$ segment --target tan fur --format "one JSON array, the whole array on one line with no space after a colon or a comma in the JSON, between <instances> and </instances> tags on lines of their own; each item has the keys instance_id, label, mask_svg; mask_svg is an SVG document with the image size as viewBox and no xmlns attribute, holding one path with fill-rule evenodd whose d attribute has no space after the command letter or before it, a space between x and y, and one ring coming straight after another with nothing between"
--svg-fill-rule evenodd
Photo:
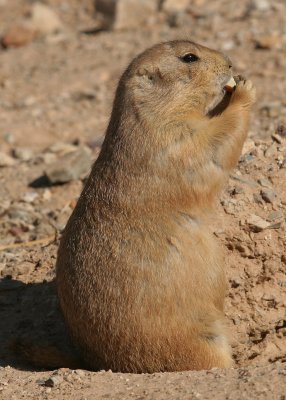
<instances>
[{"instance_id":1,"label":"tan fur","mask_svg":"<svg viewBox=\"0 0 286 400\"><path fill-rule=\"evenodd\" d=\"M222 89L231 76L230 62L223 54L188 41L175 41L157 45L135 58L124 73L119 83L104 144L62 238L57 259L57 287L62 310L70 333L88 366L93 369L102 368L125 372L142 372L173 371L232 366L232 359L225 326L223 308L226 286L224 267L221 251L209 228L209 216L217 195L226 181L229 171L236 165L247 133L250 108L254 101L255 92L250 81L240 81L220 113L212 111L223 97ZM187 53L196 54L200 59L192 63L185 63L179 58Z\"/></svg>"}]
</instances>

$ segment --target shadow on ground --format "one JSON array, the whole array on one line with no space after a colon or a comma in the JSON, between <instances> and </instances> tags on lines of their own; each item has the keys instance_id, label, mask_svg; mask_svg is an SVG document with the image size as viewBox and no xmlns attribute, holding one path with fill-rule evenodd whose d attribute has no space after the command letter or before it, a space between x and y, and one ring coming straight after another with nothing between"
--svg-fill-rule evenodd
<instances>
[{"instance_id":1,"label":"shadow on ground","mask_svg":"<svg viewBox=\"0 0 286 400\"><path fill-rule=\"evenodd\" d=\"M33 366L28 364L15 349L15 343L21 343L23 350L23 343L32 344L39 349L49 346L50 348L54 347L67 352L74 352L70 343L59 307L56 291L55 282L47 282L26 284L19 280L4 278L0 282L0 366L4 367L8 365L18 368L30 370L34 370Z\"/></svg>"}]
</instances>

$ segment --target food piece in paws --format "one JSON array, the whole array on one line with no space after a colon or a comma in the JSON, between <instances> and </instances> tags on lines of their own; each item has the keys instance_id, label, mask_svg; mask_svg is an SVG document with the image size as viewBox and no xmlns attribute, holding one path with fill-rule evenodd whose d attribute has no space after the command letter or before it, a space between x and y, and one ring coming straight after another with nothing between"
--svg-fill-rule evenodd
<instances>
[{"instance_id":1,"label":"food piece in paws","mask_svg":"<svg viewBox=\"0 0 286 400\"><path fill-rule=\"evenodd\" d=\"M232 93L234 90L236 86L236 82L234 78L232 76L223 88L227 91L226 92Z\"/></svg>"}]
</instances>

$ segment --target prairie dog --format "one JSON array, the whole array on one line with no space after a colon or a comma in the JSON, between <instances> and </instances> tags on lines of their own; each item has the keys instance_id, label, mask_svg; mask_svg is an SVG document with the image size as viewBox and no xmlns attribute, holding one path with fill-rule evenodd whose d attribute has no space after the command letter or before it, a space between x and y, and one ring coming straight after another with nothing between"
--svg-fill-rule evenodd
<instances>
[{"instance_id":1,"label":"prairie dog","mask_svg":"<svg viewBox=\"0 0 286 400\"><path fill-rule=\"evenodd\" d=\"M145 372L195 370L232 366L232 359L225 326L223 309L226 286L223 258L219 247L209 228L209 213L213 211L214 201L227 179L230 170L236 165L247 133L250 109L255 100L255 91L250 81L240 80L232 94L226 94L223 88L232 76L231 61L221 53L186 40L180 40L155 45L134 59L123 74L119 82L104 143L75 209L68 222L60 244L56 268L58 293L62 310L71 336L87 366L92 369L111 369L115 371L140 373ZM219 111L219 105L228 96L227 105Z\"/></svg>"}]
</instances>

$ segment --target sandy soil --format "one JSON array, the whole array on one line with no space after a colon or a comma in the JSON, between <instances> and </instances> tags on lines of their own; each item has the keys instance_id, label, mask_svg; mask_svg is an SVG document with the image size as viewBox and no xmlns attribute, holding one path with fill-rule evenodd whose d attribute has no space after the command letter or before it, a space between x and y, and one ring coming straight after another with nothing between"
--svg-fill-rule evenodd
<instances>
[{"instance_id":1,"label":"sandy soil","mask_svg":"<svg viewBox=\"0 0 286 400\"><path fill-rule=\"evenodd\" d=\"M84 34L98 24L92 1L70 1L50 0L45 2L61 19L64 28L57 34L41 35L20 48L0 49L0 321L0 399L92 399L96 398L125 399L285 399L286 387L286 286L285 221L286 199L286 87L285 83L286 1L233 1L219 0L212 3L202 0L194 0L187 11L171 14L161 11L154 15L152 26L119 31L109 30L91 34ZM67 347L64 326L58 309L54 279L54 265L59 238L83 185L82 175L60 185L51 185L43 175L55 161L65 165L65 154L76 152L83 146L89 149L91 160L96 158L108 120L115 88L120 75L132 57L155 42L187 37L211 47L223 50L231 57L236 71L251 78L257 87L258 101L253 114L249 135L239 164L218 202L217 213L213 219L213 230L225 251L229 283L226 310L236 365L235 369L148 375L114 374L110 371L92 372L77 370L38 371L20 362L9 347L14 338L25 337L40 343L58 343ZM33 1L15 0L0 0L0 37L4 37L9 28L23 23L32 7Z\"/></svg>"}]
</instances>

